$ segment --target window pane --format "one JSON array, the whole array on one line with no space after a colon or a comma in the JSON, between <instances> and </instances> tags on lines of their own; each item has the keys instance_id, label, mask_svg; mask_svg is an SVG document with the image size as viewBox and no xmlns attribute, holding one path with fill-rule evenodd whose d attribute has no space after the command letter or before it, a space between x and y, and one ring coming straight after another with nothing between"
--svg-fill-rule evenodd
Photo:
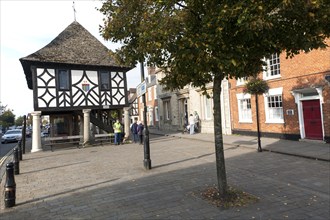
<instances>
[{"instance_id":1,"label":"window pane","mask_svg":"<svg viewBox=\"0 0 330 220\"><path fill-rule=\"evenodd\" d=\"M105 90L110 89L109 82L110 84L110 77L109 72L101 72L100 75L101 89Z\"/></svg>"},{"instance_id":2,"label":"window pane","mask_svg":"<svg viewBox=\"0 0 330 220\"><path fill-rule=\"evenodd\" d=\"M267 77L272 78L280 76L280 59L278 54L276 53L274 54L272 54L269 58L265 59L267 66L264 66L265 77Z\"/></svg>"},{"instance_id":3,"label":"window pane","mask_svg":"<svg viewBox=\"0 0 330 220\"><path fill-rule=\"evenodd\" d=\"M59 89L62 90L69 90L69 71L67 70L59 70L58 73Z\"/></svg>"},{"instance_id":4,"label":"window pane","mask_svg":"<svg viewBox=\"0 0 330 220\"><path fill-rule=\"evenodd\" d=\"M205 117L206 119L210 119L212 116L212 111L211 100L205 96Z\"/></svg>"},{"instance_id":5,"label":"window pane","mask_svg":"<svg viewBox=\"0 0 330 220\"><path fill-rule=\"evenodd\" d=\"M282 97L281 95L277 95L275 96L270 96L267 98L268 102L268 118L271 119L277 120L279 119L283 119L283 114L282 101Z\"/></svg>"},{"instance_id":6,"label":"window pane","mask_svg":"<svg viewBox=\"0 0 330 220\"><path fill-rule=\"evenodd\" d=\"M171 118L170 113L170 109L171 109L170 105L170 101L165 101L163 102L164 108L164 112L165 116L164 114L165 118L163 119L167 120L170 120L170 116Z\"/></svg>"},{"instance_id":7,"label":"window pane","mask_svg":"<svg viewBox=\"0 0 330 220\"><path fill-rule=\"evenodd\" d=\"M239 100L239 117L240 121L250 121L252 120L251 103L251 99L243 99Z\"/></svg>"},{"instance_id":8,"label":"window pane","mask_svg":"<svg viewBox=\"0 0 330 220\"><path fill-rule=\"evenodd\" d=\"M272 76L279 75L280 73L280 61L279 57L277 53L276 53L272 55L270 59L270 76Z\"/></svg>"}]
</instances>

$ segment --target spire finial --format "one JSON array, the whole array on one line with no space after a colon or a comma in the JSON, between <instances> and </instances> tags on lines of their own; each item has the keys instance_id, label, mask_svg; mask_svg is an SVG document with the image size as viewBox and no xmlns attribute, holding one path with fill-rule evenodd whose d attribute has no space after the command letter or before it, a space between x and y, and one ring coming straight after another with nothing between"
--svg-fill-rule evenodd
<instances>
[{"instance_id":1,"label":"spire finial","mask_svg":"<svg viewBox=\"0 0 330 220\"><path fill-rule=\"evenodd\" d=\"M74 17L74 21L76 21L76 15L75 2L73 0L73 4L72 8L73 6Z\"/></svg>"}]
</instances>

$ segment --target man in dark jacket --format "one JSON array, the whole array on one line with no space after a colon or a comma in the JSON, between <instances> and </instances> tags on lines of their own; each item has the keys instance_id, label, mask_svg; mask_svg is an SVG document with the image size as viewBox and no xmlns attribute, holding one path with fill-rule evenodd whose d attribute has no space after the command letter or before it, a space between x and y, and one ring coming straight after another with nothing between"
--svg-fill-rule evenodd
<instances>
[{"instance_id":1,"label":"man in dark jacket","mask_svg":"<svg viewBox=\"0 0 330 220\"><path fill-rule=\"evenodd\" d=\"M137 130L137 132L139 137L139 141L141 141L138 143L142 145L143 143L143 133L144 127L141 121L138 125Z\"/></svg>"},{"instance_id":2,"label":"man in dark jacket","mask_svg":"<svg viewBox=\"0 0 330 220\"><path fill-rule=\"evenodd\" d=\"M136 143L138 142L138 133L137 129L138 127L137 120L135 120L131 127L132 139L133 142Z\"/></svg>"}]
</instances>

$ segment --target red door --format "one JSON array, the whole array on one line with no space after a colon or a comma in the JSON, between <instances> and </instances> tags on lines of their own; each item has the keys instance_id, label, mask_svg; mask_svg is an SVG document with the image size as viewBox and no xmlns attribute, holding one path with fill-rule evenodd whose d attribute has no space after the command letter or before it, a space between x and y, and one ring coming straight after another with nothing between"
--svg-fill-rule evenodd
<instances>
[{"instance_id":1,"label":"red door","mask_svg":"<svg viewBox=\"0 0 330 220\"><path fill-rule=\"evenodd\" d=\"M322 125L320 107L320 101L318 100L308 100L302 102L303 110L304 123L305 131L305 135L307 139L313 139L322 140L323 138L322 129Z\"/></svg>"}]
</instances>

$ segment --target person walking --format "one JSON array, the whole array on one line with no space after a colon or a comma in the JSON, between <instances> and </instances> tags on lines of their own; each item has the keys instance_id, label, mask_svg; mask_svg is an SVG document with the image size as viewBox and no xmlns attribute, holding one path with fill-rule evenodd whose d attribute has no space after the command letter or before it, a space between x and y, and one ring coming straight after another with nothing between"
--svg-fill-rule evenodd
<instances>
[{"instance_id":1,"label":"person walking","mask_svg":"<svg viewBox=\"0 0 330 220\"><path fill-rule=\"evenodd\" d=\"M124 144L125 140L126 142L125 135L126 135L125 130L123 123L121 123L121 135L120 136L121 144Z\"/></svg>"},{"instance_id":2,"label":"person walking","mask_svg":"<svg viewBox=\"0 0 330 220\"><path fill-rule=\"evenodd\" d=\"M121 135L122 126L120 122L119 123L119 119L118 118L114 124L113 123L113 128L115 136L114 144L116 145L120 145L121 141L121 137L122 133Z\"/></svg>"},{"instance_id":3,"label":"person walking","mask_svg":"<svg viewBox=\"0 0 330 220\"><path fill-rule=\"evenodd\" d=\"M132 141L135 143L137 143L139 138L138 135L137 127L138 128L137 120L136 119L132 125L131 125Z\"/></svg>"},{"instance_id":4,"label":"person walking","mask_svg":"<svg viewBox=\"0 0 330 220\"><path fill-rule=\"evenodd\" d=\"M197 112L198 111L194 111L194 118L195 128L195 132L198 133L199 131L199 116Z\"/></svg>"},{"instance_id":5,"label":"person walking","mask_svg":"<svg viewBox=\"0 0 330 220\"><path fill-rule=\"evenodd\" d=\"M138 125L137 130L137 131L139 138L139 144L142 145L143 143L143 134L144 126L141 121Z\"/></svg>"},{"instance_id":6,"label":"person walking","mask_svg":"<svg viewBox=\"0 0 330 220\"><path fill-rule=\"evenodd\" d=\"M189 119L189 127L190 135L194 134L196 132L194 131L195 125L195 119L193 115L194 114L190 114Z\"/></svg>"}]
</instances>

